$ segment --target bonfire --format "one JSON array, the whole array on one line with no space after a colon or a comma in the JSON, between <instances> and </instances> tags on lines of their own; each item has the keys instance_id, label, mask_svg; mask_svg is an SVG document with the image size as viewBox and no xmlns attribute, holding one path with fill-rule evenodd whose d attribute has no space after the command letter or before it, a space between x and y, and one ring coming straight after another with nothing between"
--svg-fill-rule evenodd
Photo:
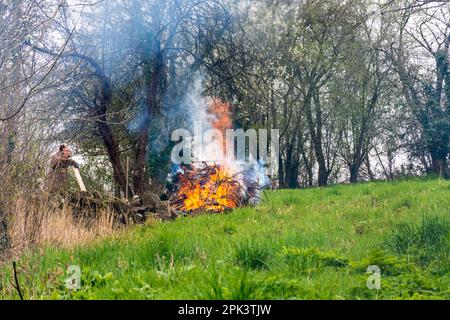
<instances>
[{"instance_id":1,"label":"bonfire","mask_svg":"<svg viewBox=\"0 0 450 320\"><path fill-rule=\"evenodd\" d=\"M236 160L227 158L223 153L220 161L215 162L201 161L195 162L189 165L183 165L179 167L177 171L171 179L174 186L169 202L172 208L183 213L214 212L216 213L231 210L239 207L251 204L257 204L260 200L260 194L264 187L259 174L261 171L259 165L238 163ZM229 116L230 105L217 99L210 99L208 106L209 124L211 128L219 129L222 132L232 127L232 122Z\"/></svg>"},{"instance_id":2,"label":"bonfire","mask_svg":"<svg viewBox=\"0 0 450 320\"><path fill-rule=\"evenodd\" d=\"M259 202L259 194L262 188L257 180L253 182L242 180L241 176L245 176L245 172L240 172L236 174L232 174L226 167L216 164L208 164L204 161L201 167L186 168L177 174L177 189L172 196L170 200L171 206L175 209L182 212L197 212L202 211L217 212L221 212L229 210L245 205Z\"/></svg>"}]
</instances>

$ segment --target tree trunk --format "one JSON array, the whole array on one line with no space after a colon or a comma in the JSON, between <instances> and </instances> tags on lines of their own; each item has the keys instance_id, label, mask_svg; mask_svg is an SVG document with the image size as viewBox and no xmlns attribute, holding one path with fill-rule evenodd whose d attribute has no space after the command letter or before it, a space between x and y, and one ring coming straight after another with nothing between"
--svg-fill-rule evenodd
<instances>
[{"instance_id":1,"label":"tree trunk","mask_svg":"<svg viewBox=\"0 0 450 320\"><path fill-rule=\"evenodd\" d=\"M106 115L107 111L107 107L111 101L111 87L108 79L105 77L102 81L102 90L99 104L97 105L96 112L97 120L96 124L105 146L114 172L114 176L117 183L125 196L126 192L126 184L127 178L124 173L121 165L120 158L120 154L118 146L113 136L112 130L107 122L107 118ZM131 198L133 196L133 192L129 188L127 197Z\"/></svg>"},{"instance_id":2,"label":"tree trunk","mask_svg":"<svg viewBox=\"0 0 450 320\"><path fill-rule=\"evenodd\" d=\"M305 156L303 154L304 164L305 162L305 167L307 175L307 180L308 178L307 185L310 187L314 186L313 185L313 180L314 180L312 167L310 163L307 161Z\"/></svg>"},{"instance_id":3,"label":"tree trunk","mask_svg":"<svg viewBox=\"0 0 450 320\"><path fill-rule=\"evenodd\" d=\"M450 178L449 174L449 170L445 156L433 155L432 153L432 165L431 170L432 168L432 173L439 176L447 179Z\"/></svg>"},{"instance_id":4,"label":"tree trunk","mask_svg":"<svg viewBox=\"0 0 450 320\"><path fill-rule=\"evenodd\" d=\"M327 168L322 146L322 117L319 103L317 94L315 98L316 108L316 124L314 121L312 114L312 107L313 89L310 89L305 97L304 105L308 124L312 142L314 147L314 150L319 167L318 176L318 186L325 186L328 184L328 180L329 172Z\"/></svg>"},{"instance_id":5,"label":"tree trunk","mask_svg":"<svg viewBox=\"0 0 450 320\"><path fill-rule=\"evenodd\" d=\"M299 187L298 180L298 175L299 163L294 154L291 153L288 157L289 157L289 159L286 163L286 181L285 183L289 189L295 189Z\"/></svg>"},{"instance_id":6,"label":"tree trunk","mask_svg":"<svg viewBox=\"0 0 450 320\"><path fill-rule=\"evenodd\" d=\"M280 151L279 157L278 174L278 184L279 188L284 188L286 187L285 182L285 176L284 171L285 173L285 167L283 158Z\"/></svg>"},{"instance_id":7,"label":"tree trunk","mask_svg":"<svg viewBox=\"0 0 450 320\"><path fill-rule=\"evenodd\" d=\"M316 124L317 130L315 134L313 139L316 157L319 165L318 180L318 186L328 186L328 178L330 173L326 165L325 155L324 155L322 143L322 113L320 105L319 95L317 91L314 96L314 101L316 112ZM311 102L310 107L311 109Z\"/></svg>"},{"instance_id":8,"label":"tree trunk","mask_svg":"<svg viewBox=\"0 0 450 320\"><path fill-rule=\"evenodd\" d=\"M313 177L313 164L312 155L314 151L312 149L309 153L310 155L309 160L304 147L303 142L299 141L299 147L307 174L307 180L308 178L307 185L311 187L312 187L314 178Z\"/></svg>"},{"instance_id":9,"label":"tree trunk","mask_svg":"<svg viewBox=\"0 0 450 320\"><path fill-rule=\"evenodd\" d=\"M356 163L353 164L349 166L350 174L350 183L357 183L358 181L358 176L360 165Z\"/></svg>"},{"instance_id":10,"label":"tree trunk","mask_svg":"<svg viewBox=\"0 0 450 320\"><path fill-rule=\"evenodd\" d=\"M145 188L145 164L148 142L149 121L145 121L140 130L138 137L136 152L135 159L135 164L133 172L133 186L135 194L142 196L144 192Z\"/></svg>"},{"instance_id":11,"label":"tree trunk","mask_svg":"<svg viewBox=\"0 0 450 320\"><path fill-rule=\"evenodd\" d=\"M324 161L323 162L319 162L318 183L318 186L327 186L328 184L328 178L329 174L325 166ZM319 161L319 159L317 160Z\"/></svg>"},{"instance_id":12,"label":"tree trunk","mask_svg":"<svg viewBox=\"0 0 450 320\"><path fill-rule=\"evenodd\" d=\"M158 47L155 52L156 53L152 60L152 73L147 90L147 115L144 120L144 122L138 134L134 168L133 173L133 186L135 194L142 195L145 190L145 174L146 156L148 148L149 130L150 126L151 116L154 111L157 102L158 84L163 66L163 56Z\"/></svg>"},{"instance_id":13,"label":"tree trunk","mask_svg":"<svg viewBox=\"0 0 450 320\"><path fill-rule=\"evenodd\" d=\"M367 171L370 181L374 181L375 179L375 177L372 171L370 162L369 155L367 155L365 159L365 165L367 169Z\"/></svg>"},{"instance_id":14,"label":"tree trunk","mask_svg":"<svg viewBox=\"0 0 450 320\"><path fill-rule=\"evenodd\" d=\"M293 165L290 171L292 172L289 174L288 187L291 189L295 189L299 188L298 177L298 164L294 165Z\"/></svg>"}]
</instances>

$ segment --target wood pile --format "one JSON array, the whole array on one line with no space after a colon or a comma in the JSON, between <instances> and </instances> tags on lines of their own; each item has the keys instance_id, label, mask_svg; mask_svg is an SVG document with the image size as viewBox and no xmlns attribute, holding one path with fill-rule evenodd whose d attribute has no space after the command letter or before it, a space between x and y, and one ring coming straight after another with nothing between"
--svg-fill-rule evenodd
<instances>
[{"instance_id":1,"label":"wood pile","mask_svg":"<svg viewBox=\"0 0 450 320\"><path fill-rule=\"evenodd\" d=\"M251 179L246 179L246 172L241 172L234 174L229 174L227 170L216 164L208 164L203 161L202 166L193 168L183 167L183 171L178 173L175 179L173 190L169 200L170 206L179 212L186 214L196 214L202 212L222 212L246 205L259 203L260 199L261 188L259 182Z\"/></svg>"},{"instance_id":2,"label":"wood pile","mask_svg":"<svg viewBox=\"0 0 450 320\"><path fill-rule=\"evenodd\" d=\"M176 219L177 215L176 211L170 209L168 201L163 201L155 194L147 192L140 198L135 198L130 201L124 199L106 196L96 192L79 192L70 191L67 195L67 199L72 210L73 216L78 219L82 218L86 220L95 219L100 212L105 211L114 213L114 221L121 224L144 223L148 218L160 219L164 221Z\"/></svg>"}]
</instances>

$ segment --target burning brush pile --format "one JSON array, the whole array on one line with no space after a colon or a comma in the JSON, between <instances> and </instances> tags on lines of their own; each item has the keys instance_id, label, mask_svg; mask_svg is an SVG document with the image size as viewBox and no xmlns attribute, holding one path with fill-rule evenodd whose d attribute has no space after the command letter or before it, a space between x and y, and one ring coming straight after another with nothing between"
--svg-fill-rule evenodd
<instances>
[{"instance_id":1,"label":"burning brush pile","mask_svg":"<svg viewBox=\"0 0 450 320\"><path fill-rule=\"evenodd\" d=\"M258 181L247 181L247 184L239 177L246 172L240 172L236 174L232 174L226 167L216 164L209 164L202 162L201 166L191 167L193 169L183 168L182 171L177 173L177 188L170 200L171 206L178 211L194 213L202 211L215 212L221 212L250 204L255 204L259 202L260 198L260 191L263 189Z\"/></svg>"},{"instance_id":2,"label":"burning brush pile","mask_svg":"<svg viewBox=\"0 0 450 320\"><path fill-rule=\"evenodd\" d=\"M181 213L188 214L194 214L202 212L209 212L218 213L248 205L254 205L260 202L261 191L270 184L264 172L264 167L259 162L247 163L225 156L224 149L225 144L219 140L209 141L208 149L214 153L213 157L205 151L199 161L194 161L190 164L182 164L176 167L175 171L170 177L171 186L169 203L171 207ZM229 111L230 105L217 99L208 99L205 105L207 106L206 119L207 129L214 128L225 134L226 129L232 128L232 123L229 117ZM215 161L205 160L215 158Z\"/></svg>"}]
</instances>

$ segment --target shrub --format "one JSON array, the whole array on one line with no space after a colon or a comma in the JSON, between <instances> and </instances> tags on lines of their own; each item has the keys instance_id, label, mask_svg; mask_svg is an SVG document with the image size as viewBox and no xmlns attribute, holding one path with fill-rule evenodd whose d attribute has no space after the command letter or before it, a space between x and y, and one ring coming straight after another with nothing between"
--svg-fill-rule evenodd
<instances>
[{"instance_id":1,"label":"shrub","mask_svg":"<svg viewBox=\"0 0 450 320\"><path fill-rule=\"evenodd\" d=\"M403 258L399 258L393 255L388 254L381 249L377 248L370 251L368 256L358 261L355 261L351 263L352 270L359 272L366 272L368 266L374 265L378 266L381 270L382 275L397 275L401 274L405 272L415 272L416 270L414 264L410 263Z\"/></svg>"}]
</instances>

